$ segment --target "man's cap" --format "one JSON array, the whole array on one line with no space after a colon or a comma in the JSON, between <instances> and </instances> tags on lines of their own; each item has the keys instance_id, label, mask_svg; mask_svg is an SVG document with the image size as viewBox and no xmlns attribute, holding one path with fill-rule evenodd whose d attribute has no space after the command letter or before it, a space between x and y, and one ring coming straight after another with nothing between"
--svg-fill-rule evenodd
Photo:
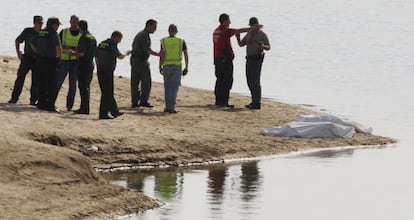
<instances>
[{"instance_id":1,"label":"man's cap","mask_svg":"<svg viewBox=\"0 0 414 220\"><path fill-rule=\"evenodd\" d=\"M54 17L50 17L47 22L47 26L51 26L52 25L57 24L61 25L61 23L58 18Z\"/></svg>"},{"instance_id":2,"label":"man's cap","mask_svg":"<svg viewBox=\"0 0 414 220\"><path fill-rule=\"evenodd\" d=\"M176 25L174 24L170 24L168 30L170 32L178 32L178 29Z\"/></svg>"},{"instance_id":3,"label":"man's cap","mask_svg":"<svg viewBox=\"0 0 414 220\"><path fill-rule=\"evenodd\" d=\"M43 23L43 19L42 16L36 15L33 17L33 23Z\"/></svg>"},{"instance_id":4,"label":"man's cap","mask_svg":"<svg viewBox=\"0 0 414 220\"><path fill-rule=\"evenodd\" d=\"M251 26L259 24L258 19L255 17L251 17L249 20L249 25Z\"/></svg>"}]
</instances>

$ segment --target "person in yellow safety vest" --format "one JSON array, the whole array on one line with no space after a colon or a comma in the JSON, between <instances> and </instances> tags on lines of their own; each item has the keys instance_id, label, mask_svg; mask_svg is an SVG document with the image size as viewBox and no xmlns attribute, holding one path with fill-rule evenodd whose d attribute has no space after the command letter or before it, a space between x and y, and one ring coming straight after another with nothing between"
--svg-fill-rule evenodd
<instances>
[{"instance_id":1,"label":"person in yellow safety vest","mask_svg":"<svg viewBox=\"0 0 414 220\"><path fill-rule=\"evenodd\" d=\"M74 53L78 45L79 40L82 35L79 28L79 18L75 15L70 16L70 27L62 30L59 35L61 39L63 51L62 50L61 62L58 68L57 73L57 80L56 91L53 102L55 102L58 96L61 87L65 79L67 74L69 73L69 91L68 89L66 107L69 112L73 106L76 93L77 81L77 77L79 65L79 58Z\"/></svg>"},{"instance_id":2,"label":"person in yellow safety vest","mask_svg":"<svg viewBox=\"0 0 414 220\"><path fill-rule=\"evenodd\" d=\"M168 27L169 37L166 37L161 40L161 51L166 55L161 57L160 58L160 65L159 63L160 72L163 76L164 80L165 102L165 108L164 112L171 113L177 113L176 108L176 100L178 92L179 87L181 84L181 75L185 76L188 71L188 56L187 47L184 39L177 37L178 30L176 25L172 24ZM184 54L185 66L184 70L182 70L182 54Z\"/></svg>"}]
</instances>

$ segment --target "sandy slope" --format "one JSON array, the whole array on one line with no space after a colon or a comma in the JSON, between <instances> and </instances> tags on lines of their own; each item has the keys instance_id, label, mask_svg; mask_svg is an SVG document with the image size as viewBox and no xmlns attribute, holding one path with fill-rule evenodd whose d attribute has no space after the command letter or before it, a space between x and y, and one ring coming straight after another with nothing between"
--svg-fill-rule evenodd
<instances>
[{"instance_id":1,"label":"sandy slope","mask_svg":"<svg viewBox=\"0 0 414 220\"><path fill-rule=\"evenodd\" d=\"M353 145L380 145L395 142L388 138L362 134L357 134L352 139L332 138L315 138L311 139L278 137L266 137L259 134L259 129L289 122L298 115L311 112L302 108L264 99L262 109L258 111L247 110L241 107L249 102L249 98L232 94L231 102L236 105L236 109L227 109L217 108L211 105L214 101L213 92L188 88L180 88L178 103L179 114L164 114L163 91L162 85L154 83L150 101L156 106L152 109L130 108L129 78L116 78L115 92L119 107L127 114L113 120L97 120L100 94L95 75L92 85L91 115L77 115L67 111L59 114L40 111L29 105L28 88L30 81L29 76L18 104L7 104L13 85L18 62L13 58L0 56L0 120L2 124L0 146L0 217L7 219L51 219L55 218L64 219L100 218L104 216L134 212L158 206L157 202L137 193L107 184L95 170L121 167L150 165L159 166L218 161L229 158L253 157L316 148ZM65 82L57 103L57 108L64 109L66 99L67 83ZM79 99L77 95L75 108L79 106Z\"/></svg>"}]
</instances>

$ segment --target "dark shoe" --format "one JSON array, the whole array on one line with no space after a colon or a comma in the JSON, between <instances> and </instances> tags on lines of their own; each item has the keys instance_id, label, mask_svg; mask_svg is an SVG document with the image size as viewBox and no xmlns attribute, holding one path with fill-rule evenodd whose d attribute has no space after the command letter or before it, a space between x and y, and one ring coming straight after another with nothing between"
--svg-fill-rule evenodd
<instances>
[{"instance_id":1,"label":"dark shoe","mask_svg":"<svg viewBox=\"0 0 414 220\"><path fill-rule=\"evenodd\" d=\"M154 107L154 106L147 102L143 103L138 104L143 107L147 107L150 108Z\"/></svg>"},{"instance_id":2,"label":"dark shoe","mask_svg":"<svg viewBox=\"0 0 414 220\"><path fill-rule=\"evenodd\" d=\"M112 117L105 115L107 116L99 116L99 118L100 120L113 119Z\"/></svg>"},{"instance_id":3,"label":"dark shoe","mask_svg":"<svg viewBox=\"0 0 414 220\"><path fill-rule=\"evenodd\" d=\"M60 113L61 111L59 109L55 108L50 108L46 109L48 112L55 113Z\"/></svg>"},{"instance_id":4,"label":"dark shoe","mask_svg":"<svg viewBox=\"0 0 414 220\"><path fill-rule=\"evenodd\" d=\"M85 110L79 109L77 110L75 110L74 113L77 114L83 114L88 115L89 113L90 112Z\"/></svg>"},{"instance_id":5,"label":"dark shoe","mask_svg":"<svg viewBox=\"0 0 414 220\"><path fill-rule=\"evenodd\" d=\"M72 107L67 107L67 111L71 111L72 109Z\"/></svg>"},{"instance_id":6,"label":"dark shoe","mask_svg":"<svg viewBox=\"0 0 414 220\"><path fill-rule=\"evenodd\" d=\"M261 106L259 105L249 104L245 106L246 108L251 109L255 109L256 110L261 109Z\"/></svg>"},{"instance_id":7,"label":"dark shoe","mask_svg":"<svg viewBox=\"0 0 414 220\"><path fill-rule=\"evenodd\" d=\"M115 118L116 118L123 115L125 113L123 112L118 112L118 114L112 116Z\"/></svg>"},{"instance_id":8,"label":"dark shoe","mask_svg":"<svg viewBox=\"0 0 414 220\"><path fill-rule=\"evenodd\" d=\"M30 102L30 105L33 106L37 106L37 102Z\"/></svg>"},{"instance_id":9,"label":"dark shoe","mask_svg":"<svg viewBox=\"0 0 414 220\"><path fill-rule=\"evenodd\" d=\"M235 106L234 105L226 104L216 104L217 107L225 108L224 107L230 108L234 108Z\"/></svg>"},{"instance_id":10,"label":"dark shoe","mask_svg":"<svg viewBox=\"0 0 414 220\"><path fill-rule=\"evenodd\" d=\"M17 103L17 100L13 99L10 99L8 102L8 103L13 104Z\"/></svg>"},{"instance_id":11,"label":"dark shoe","mask_svg":"<svg viewBox=\"0 0 414 220\"><path fill-rule=\"evenodd\" d=\"M132 108L136 108L140 106L137 104L132 104L131 106Z\"/></svg>"},{"instance_id":12,"label":"dark shoe","mask_svg":"<svg viewBox=\"0 0 414 220\"><path fill-rule=\"evenodd\" d=\"M174 114L178 113L179 112L175 110L171 110L165 109L164 110L165 113Z\"/></svg>"}]
</instances>

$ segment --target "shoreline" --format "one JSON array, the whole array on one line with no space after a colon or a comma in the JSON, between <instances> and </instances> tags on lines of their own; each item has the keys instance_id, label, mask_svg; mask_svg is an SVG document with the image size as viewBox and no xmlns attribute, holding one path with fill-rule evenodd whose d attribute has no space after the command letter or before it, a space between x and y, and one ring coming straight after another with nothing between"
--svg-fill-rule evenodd
<instances>
[{"instance_id":1,"label":"shoreline","mask_svg":"<svg viewBox=\"0 0 414 220\"><path fill-rule=\"evenodd\" d=\"M263 100L262 109L257 111L247 110L243 107L251 98L231 93L231 102L237 106L233 109L217 108L209 103L214 103L214 95L212 91L184 87L180 88L177 103L178 114L163 114L164 105L163 88L161 83L153 83L150 101L156 106L152 109L130 108L129 78L115 77L115 97L120 108L126 114L113 120L98 120L98 113L100 93L95 73L91 86L91 115L77 115L72 112L63 112L59 114L40 111L28 104L30 77L29 72L18 104L8 104L19 61L15 57L0 56L1 86L3 90L0 95L0 118L4 123L1 133L4 138L0 142L0 175L4 176L0 181L0 215L6 219L18 219L31 218L46 219L60 216L64 219L95 219L126 215L159 207L159 202L142 194L107 183L97 172L109 168L128 166L152 166L156 167L189 165L214 161L219 163L246 158L255 158L309 150L325 150L331 147L348 147L361 148L372 145L383 146L397 142L390 138L357 133L353 138L312 138L270 137L259 135L259 129L289 122L298 115L314 113L311 110L267 99ZM61 109L66 101L67 80L59 93L57 107ZM79 105L79 94L76 95L75 108Z\"/></svg>"}]
</instances>

